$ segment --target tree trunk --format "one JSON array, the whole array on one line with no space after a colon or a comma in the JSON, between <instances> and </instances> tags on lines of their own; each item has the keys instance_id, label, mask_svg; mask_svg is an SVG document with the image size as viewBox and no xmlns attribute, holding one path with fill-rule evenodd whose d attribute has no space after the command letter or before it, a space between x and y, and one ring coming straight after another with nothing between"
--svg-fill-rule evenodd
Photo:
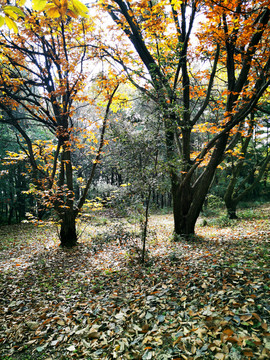
<instances>
[{"instance_id":1,"label":"tree trunk","mask_svg":"<svg viewBox=\"0 0 270 360\"><path fill-rule=\"evenodd\" d=\"M61 217L60 239L61 244L59 244L63 247L65 247L70 248L77 245L77 243L76 220L75 222L76 217L73 210L69 211L66 211Z\"/></svg>"},{"instance_id":2,"label":"tree trunk","mask_svg":"<svg viewBox=\"0 0 270 360\"><path fill-rule=\"evenodd\" d=\"M71 152L68 145L64 143L62 152L61 157L61 164L59 178L59 189L62 190L66 182L67 189L63 191L62 195L60 195L57 204L57 210L59 217L61 221L60 226L60 246L68 248L71 248L77 244L76 219L78 212L74 210L74 201L73 180L73 176L71 156ZM69 140L69 138L66 138L65 141Z\"/></svg>"},{"instance_id":3,"label":"tree trunk","mask_svg":"<svg viewBox=\"0 0 270 360\"><path fill-rule=\"evenodd\" d=\"M146 198L145 205L145 212L143 228L142 235L142 239L143 247L142 252L141 263L144 263L145 261L146 244L147 232L149 216L149 208L151 197L151 188L149 188L148 197Z\"/></svg>"},{"instance_id":4,"label":"tree trunk","mask_svg":"<svg viewBox=\"0 0 270 360\"><path fill-rule=\"evenodd\" d=\"M217 166L222 160L228 136L226 133L224 136L219 139L213 152L211 159L203 172L194 179L183 176L180 180L175 173L171 173L172 185L173 208L174 218L175 234L184 236L193 235L195 232L195 225L201 211L210 186L213 180Z\"/></svg>"},{"instance_id":5,"label":"tree trunk","mask_svg":"<svg viewBox=\"0 0 270 360\"><path fill-rule=\"evenodd\" d=\"M13 214L14 208L14 206L12 202L11 204L8 217L8 225L11 225L12 221Z\"/></svg>"},{"instance_id":6,"label":"tree trunk","mask_svg":"<svg viewBox=\"0 0 270 360\"><path fill-rule=\"evenodd\" d=\"M236 214L236 210L237 204L232 201L233 202L227 203L225 203L226 205L227 212L229 219L236 219L238 218Z\"/></svg>"},{"instance_id":7,"label":"tree trunk","mask_svg":"<svg viewBox=\"0 0 270 360\"><path fill-rule=\"evenodd\" d=\"M237 219L236 210L236 209L238 202L235 197L235 189L237 178L239 174L240 168L242 167L240 163L237 167L233 172L231 176L231 178L224 195L224 200L227 211L227 216L228 214L229 219Z\"/></svg>"},{"instance_id":8,"label":"tree trunk","mask_svg":"<svg viewBox=\"0 0 270 360\"><path fill-rule=\"evenodd\" d=\"M185 236L194 235L195 231L195 225L200 212L202 207L203 202L201 198L196 198L198 199L193 198L193 189L189 186L181 187L181 183L177 187L173 186L172 188L173 208L175 233L176 235Z\"/></svg>"}]
</instances>

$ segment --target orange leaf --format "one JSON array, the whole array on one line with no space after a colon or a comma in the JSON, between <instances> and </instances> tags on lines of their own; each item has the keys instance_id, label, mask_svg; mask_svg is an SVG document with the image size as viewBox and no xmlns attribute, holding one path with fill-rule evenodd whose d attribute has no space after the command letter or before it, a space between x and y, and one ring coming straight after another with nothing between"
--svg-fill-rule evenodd
<instances>
[{"instance_id":1,"label":"orange leaf","mask_svg":"<svg viewBox=\"0 0 270 360\"><path fill-rule=\"evenodd\" d=\"M231 336L235 333L234 332L232 329L226 328L228 329L223 330L223 333L229 336Z\"/></svg>"},{"instance_id":2,"label":"orange leaf","mask_svg":"<svg viewBox=\"0 0 270 360\"><path fill-rule=\"evenodd\" d=\"M230 337L232 336L228 337L227 340L226 338L227 342L235 343L238 343L238 341L236 337Z\"/></svg>"},{"instance_id":3,"label":"orange leaf","mask_svg":"<svg viewBox=\"0 0 270 360\"><path fill-rule=\"evenodd\" d=\"M252 357L253 356L253 352L251 351L243 351L243 354L248 357Z\"/></svg>"},{"instance_id":4,"label":"orange leaf","mask_svg":"<svg viewBox=\"0 0 270 360\"><path fill-rule=\"evenodd\" d=\"M252 313L252 316L260 322L262 322L262 320L258 314L254 313Z\"/></svg>"},{"instance_id":5,"label":"orange leaf","mask_svg":"<svg viewBox=\"0 0 270 360\"><path fill-rule=\"evenodd\" d=\"M43 325L44 325L52 321L52 319L50 318L45 320L44 320L42 324Z\"/></svg>"}]
</instances>

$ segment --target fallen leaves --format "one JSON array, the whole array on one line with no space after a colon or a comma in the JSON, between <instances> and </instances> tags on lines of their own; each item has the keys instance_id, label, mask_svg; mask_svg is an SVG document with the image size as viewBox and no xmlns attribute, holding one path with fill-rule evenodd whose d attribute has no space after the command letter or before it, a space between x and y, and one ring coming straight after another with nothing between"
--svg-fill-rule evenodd
<instances>
[{"instance_id":1,"label":"fallen leaves","mask_svg":"<svg viewBox=\"0 0 270 360\"><path fill-rule=\"evenodd\" d=\"M95 240L87 242L87 232L82 244L73 250L62 250L46 243L35 243L39 236L35 229L35 236L23 248L20 244L4 250L5 259L2 264L0 292L3 300L0 309L0 355L14 357L21 353L29 354L32 358L53 359L78 358L105 359L224 359L267 359L270 355L270 335L268 328L270 315L269 300L270 285L267 269L269 265L268 249L270 231L265 227L259 237L248 229L246 233L236 227L225 234L223 230L202 228L209 235L186 242L173 243L169 239L169 219L166 215L164 227L161 217L153 217L151 226L156 235L148 240L150 256L146 266L142 266L128 255L134 240L126 238L121 247L118 239L114 242L112 235L108 243L100 245ZM8 262L15 258L20 258L20 262ZM99 251L93 251L94 244Z\"/></svg>"}]
</instances>

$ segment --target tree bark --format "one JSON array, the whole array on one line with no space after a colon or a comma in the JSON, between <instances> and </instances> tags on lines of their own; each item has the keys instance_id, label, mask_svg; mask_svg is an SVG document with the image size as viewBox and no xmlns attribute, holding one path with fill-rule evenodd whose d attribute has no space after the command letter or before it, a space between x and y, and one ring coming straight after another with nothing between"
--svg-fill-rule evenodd
<instances>
[{"instance_id":1,"label":"tree bark","mask_svg":"<svg viewBox=\"0 0 270 360\"><path fill-rule=\"evenodd\" d=\"M174 230L176 235L186 236L194 234L195 230L195 225L197 218L194 217L195 214L190 214L189 211L191 206L192 200L192 192L190 187L186 186L185 188L181 187L181 184L175 185L175 183L172 187L173 208L174 220Z\"/></svg>"},{"instance_id":2,"label":"tree bark","mask_svg":"<svg viewBox=\"0 0 270 360\"><path fill-rule=\"evenodd\" d=\"M233 201L225 201L226 208L227 210L227 214L230 220L231 219L236 219L238 218L236 214L237 203Z\"/></svg>"},{"instance_id":3,"label":"tree bark","mask_svg":"<svg viewBox=\"0 0 270 360\"><path fill-rule=\"evenodd\" d=\"M60 238L61 246L69 248L73 247L77 245L77 241L76 222L76 218L75 214L73 210L69 210L71 211L66 211L63 215L61 219Z\"/></svg>"},{"instance_id":4,"label":"tree bark","mask_svg":"<svg viewBox=\"0 0 270 360\"><path fill-rule=\"evenodd\" d=\"M218 141L212 155L211 159L202 174L193 181L192 177L188 173L181 179L177 180L177 176L171 173L172 185L173 206L175 233L176 235L187 236L195 234L195 225L203 206L204 201L214 177L217 166L222 161L224 152L227 142L228 134L224 134Z\"/></svg>"}]
</instances>

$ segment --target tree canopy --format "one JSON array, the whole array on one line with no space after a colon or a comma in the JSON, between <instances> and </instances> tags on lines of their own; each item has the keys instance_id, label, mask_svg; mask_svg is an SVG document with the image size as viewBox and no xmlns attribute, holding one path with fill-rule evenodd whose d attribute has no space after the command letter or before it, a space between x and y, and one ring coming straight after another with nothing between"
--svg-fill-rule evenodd
<instances>
[{"instance_id":1,"label":"tree canopy","mask_svg":"<svg viewBox=\"0 0 270 360\"><path fill-rule=\"evenodd\" d=\"M166 136L167 158L171 178L174 207L175 230L176 234L191 234L216 170L227 152L235 143L235 137L244 122L266 92L269 85L269 68L270 62L268 41L269 37L269 2L253 1L246 2L208 1L141 1L137 2L114 0L100 2L101 8L109 13L115 24L113 27L115 42L108 41L103 51L121 66L128 79L148 97L156 101L163 116ZM195 152L196 138L203 133L206 135L199 151ZM133 47L127 45L119 47L123 33Z\"/></svg>"},{"instance_id":2,"label":"tree canopy","mask_svg":"<svg viewBox=\"0 0 270 360\"><path fill-rule=\"evenodd\" d=\"M26 158L29 162L32 175L32 186L30 190L40 197L39 207L41 215L46 209L54 209L61 221L61 229L60 234L62 245L69 246L76 244L77 238L75 220L86 198L86 193L93 176L91 172L85 188L81 193L81 197L75 204L74 191L74 177L73 152L75 148L88 146L90 152L97 154L92 167L92 173L97 165L104 142L104 134L110 104L117 87L117 80L108 82L105 75L96 73L91 76L97 78L96 90L92 89L92 94L87 94L86 81L90 81L90 75L97 58L96 50L92 47L88 47L94 40L94 24L93 19L84 20L76 16L72 18L60 14L60 18L48 17L47 13L40 13L27 9L27 15L17 24L21 26L18 33L13 34L3 29L0 35L0 51L1 55L0 78L0 87L1 91L0 106L2 113L0 121L15 128L20 136L21 156ZM103 127L100 139L97 132L97 128L94 124L97 119L75 117L78 107L95 104L95 99L98 94L103 94L99 104L101 112L99 118ZM38 131L30 134L29 130L35 124L47 132L47 139L41 139ZM107 108L102 111L107 102ZM109 82L113 89L109 89ZM84 137L88 139L85 143Z\"/></svg>"},{"instance_id":3,"label":"tree canopy","mask_svg":"<svg viewBox=\"0 0 270 360\"><path fill-rule=\"evenodd\" d=\"M2 26L0 43L1 53L1 108L4 115L1 120L17 129L24 141L23 151L29 159L37 184L42 192L45 183L50 192L55 186L62 189L62 200L57 199L58 208L72 209L72 223L86 197L87 191L83 193L82 200L74 204L74 170L72 166L72 147L80 147L75 135L78 122L74 122L77 103L93 102L100 88L107 105L103 124L106 128L106 121L115 91L120 82L129 83L140 91L146 100L155 104L162 119L166 151L166 165L164 169L171 180L175 233L179 235L193 235L195 224L217 169L250 126L250 113L265 106L270 79L269 21L270 11L268 1L253 0L245 2L221 0L217 2L196 0L182 1L167 0L161 1L128 1L118 0L98 1L90 5L91 16L86 6L77 0L34 0L32 10L21 3L13 4L11 9L7 9L3 3L2 9L8 18L12 18L16 26L8 26L14 33ZM41 146L28 137L24 122L34 121L49 131L56 139L47 149L47 155L37 161ZM90 86L89 68L98 79L96 88ZM81 90L87 85L90 92L86 93ZM103 143L105 127L101 134L101 143ZM103 144L97 151L99 160ZM24 114L21 119L19 114L23 108ZM86 135L92 139L91 132ZM87 180L86 191L90 185Z\"/></svg>"}]
</instances>

